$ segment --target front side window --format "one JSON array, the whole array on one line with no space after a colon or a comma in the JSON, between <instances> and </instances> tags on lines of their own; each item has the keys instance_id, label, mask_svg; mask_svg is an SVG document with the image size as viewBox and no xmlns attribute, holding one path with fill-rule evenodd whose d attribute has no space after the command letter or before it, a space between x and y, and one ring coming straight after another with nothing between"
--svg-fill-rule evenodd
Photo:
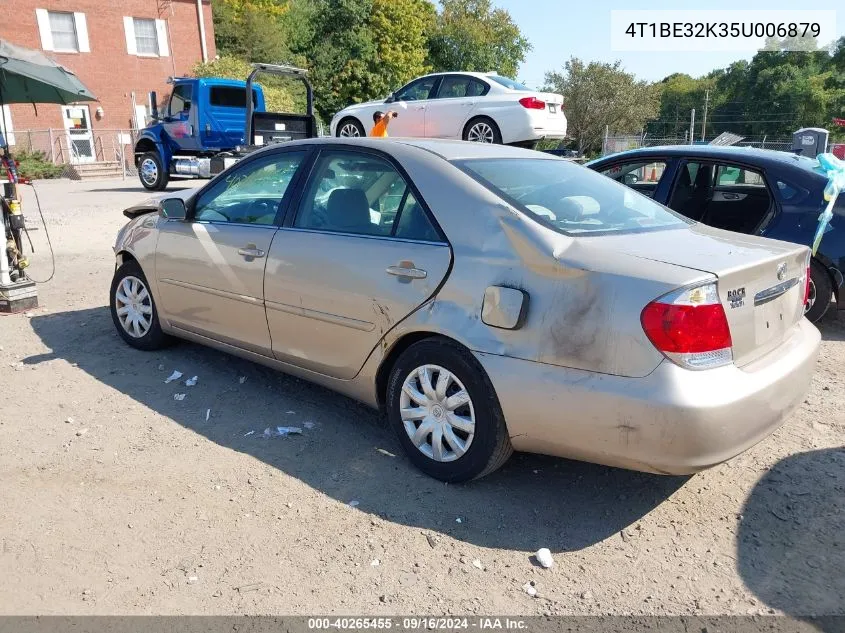
<instances>
[{"instance_id":1,"label":"front side window","mask_svg":"<svg viewBox=\"0 0 845 633\"><path fill-rule=\"evenodd\" d=\"M200 221L262 225L273 225L281 203L296 172L306 153L302 152L289 152L281 154L271 154L250 162L225 175L199 197L194 210L194 221Z\"/></svg>"},{"instance_id":2,"label":"front side window","mask_svg":"<svg viewBox=\"0 0 845 633\"><path fill-rule=\"evenodd\" d=\"M79 51L79 45L74 16L74 13L48 11L50 29L52 36L54 50L62 52L75 52Z\"/></svg>"},{"instance_id":3,"label":"front side window","mask_svg":"<svg viewBox=\"0 0 845 633\"><path fill-rule=\"evenodd\" d=\"M457 165L505 200L518 208L537 221L567 235L581 235L632 232L683 227L687 224L684 220L648 198L591 170L567 161L555 159L516 158L512 159L478 159L459 161Z\"/></svg>"},{"instance_id":4,"label":"front side window","mask_svg":"<svg viewBox=\"0 0 845 633\"><path fill-rule=\"evenodd\" d=\"M303 198L293 226L300 228L374 236L388 237L392 236L417 240L440 241L439 236L402 175L387 161L376 156L346 152L339 152L323 155L316 165L311 182Z\"/></svg>"},{"instance_id":5,"label":"front side window","mask_svg":"<svg viewBox=\"0 0 845 633\"><path fill-rule=\"evenodd\" d=\"M425 100L430 98L433 89L437 81L438 77L427 77L414 82L410 84L396 93L395 97L397 101L412 101Z\"/></svg>"},{"instance_id":6,"label":"front side window","mask_svg":"<svg viewBox=\"0 0 845 633\"><path fill-rule=\"evenodd\" d=\"M175 87L170 99L169 108L169 115L172 117L177 117L182 113L186 114L190 112L192 100L192 86L186 84L182 84Z\"/></svg>"},{"instance_id":7,"label":"front side window","mask_svg":"<svg viewBox=\"0 0 845 633\"><path fill-rule=\"evenodd\" d=\"M151 19L133 18L136 48L137 54L144 55L159 56L159 45L155 19Z\"/></svg>"}]
</instances>

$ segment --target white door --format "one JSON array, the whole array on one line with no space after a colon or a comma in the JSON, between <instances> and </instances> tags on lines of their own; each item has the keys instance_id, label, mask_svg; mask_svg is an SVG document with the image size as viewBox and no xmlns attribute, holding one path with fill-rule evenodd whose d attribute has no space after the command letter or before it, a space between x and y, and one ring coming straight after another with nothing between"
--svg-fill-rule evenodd
<instances>
[{"instance_id":1,"label":"white door","mask_svg":"<svg viewBox=\"0 0 845 633\"><path fill-rule=\"evenodd\" d=\"M90 111L88 105L72 105L70 106L62 106L62 113L64 125L67 133L67 144L70 154L70 162L77 163L93 162L95 158L94 138L91 128Z\"/></svg>"},{"instance_id":2,"label":"white door","mask_svg":"<svg viewBox=\"0 0 845 633\"><path fill-rule=\"evenodd\" d=\"M444 75L436 95L432 95L427 104L426 108L425 137L462 139L464 124L468 121L483 95L489 90L488 86L478 79L469 76L459 75Z\"/></svg>"},{"instance_id":3,"label":"white door","mask_svg":"<svg viewBox=\"0 0 845 633\"><path fill-rule=\"evenodd\" d=\"M394 137L425 137L425 111L430 98L436 92L436 88L439 82L439 76L429 76L414 81L402 88L394 94L395 103L385 104L387 109L396 111L398 114L397 118L391 121L388 128L388 135Z\"/></svg>"}]
</instances>

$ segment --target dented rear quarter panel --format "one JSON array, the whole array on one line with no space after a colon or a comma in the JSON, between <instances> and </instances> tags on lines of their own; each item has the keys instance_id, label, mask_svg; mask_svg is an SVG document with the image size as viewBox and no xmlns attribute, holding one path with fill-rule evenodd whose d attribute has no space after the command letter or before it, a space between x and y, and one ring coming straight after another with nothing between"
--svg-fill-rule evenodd
<instances>
[{"instance_id":1,"label":"dented rear quarter panel","mask_svg":"<svg viewBox=\"0 0 845 633\"><path fill-rule=\"evenodd\" d=\"M407 333L428 330L450 336L474 351L608 374L637 377L649 374L664 358L647 339L640 324L640 314L646 303L680 286L713 277L709 274L612 251L602 246L602 236L572 238L543 227L509 205L441 157L426 152L397 150L392 152L410 174L445 233L454 253L453 269L435 297L387 333L382 346L386 349ZM480 319L486 287L503 286L524 290L529 302L525 321L519 329L509 330L489 326ZM668 239L678 239L678 230L664 231Z\"/></svg>"}]
</instances>

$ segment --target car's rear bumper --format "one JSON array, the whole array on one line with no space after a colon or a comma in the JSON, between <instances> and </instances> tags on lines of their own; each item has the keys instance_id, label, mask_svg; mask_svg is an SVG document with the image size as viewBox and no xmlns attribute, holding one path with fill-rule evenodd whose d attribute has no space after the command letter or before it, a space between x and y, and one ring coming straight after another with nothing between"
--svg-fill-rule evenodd
<instances>
[{"instance_id":1,"label":"car's rear bumper","mask_svg":"<svg viewBox=\"0 0 845 633\"><path fill-rule=\"evenodd\" d=\"M643 471L670 474L693 473L728 460L761 441L781 425L806 394L818 354L821 334L804 318L786 341L777 349L751 365L740 369L732 365L705 371L689 371L665 361L645 378L627 378L562 368L534 362L481 353L476 354L496 389L515 449L577 459Z\"/></svg>"}]
</instances>

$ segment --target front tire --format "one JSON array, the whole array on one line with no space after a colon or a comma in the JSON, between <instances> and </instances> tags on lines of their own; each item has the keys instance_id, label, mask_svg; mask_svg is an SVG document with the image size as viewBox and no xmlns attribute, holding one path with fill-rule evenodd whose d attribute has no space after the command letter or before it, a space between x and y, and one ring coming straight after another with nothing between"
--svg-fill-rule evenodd
<instances>
[{"instance_id":1,"label":"front tire","mask_svg":"<svg viewBox=\"0 0 845 633\"><path fill-rule=\"evenodd\" d=\"M172 339L161 330L157 309L141 266L135 260L127 260L115 272L111 286L110 297L110 310L114 324L123 340L131 346L144 351L151 351L160 349L171 343Z\"/></svg>"},{"instance_id":2,"label":"front tire","mask_svg":"<svg viewBox=\"0 0 845 633\"><path fill-rule=\"evenodd\" d=\"M442 339L428 339L414 344L402 353L390 373L386 401L388 419L409 458L421 471L434 478L451 483L468 481L491 473L504 464L513 452L502 411L492 385L484 370L470 353L452 342Z\"/></svg>"},{"instance_id":3,"label":"front tire","mask_svg":"<svg viewBox=\"0 0 845 633\"><path fill-rule=\"evenodd\" d=\"M502 137L498 126L493 120L487 117L478 117L469 121L465 127L463 133L462 138L466 141L496 144L502 144Z\"/></svg>"},{"instance_id":4,"label":"front tire","mask_svg":"<svg viewBox=\"0 0 845 633\"><path fill-rule=\"evenodd\" d=\"M348 137L353 138L364 137L366 136L366 132L362 124L356 119L349 117L342 120L338 125L336 129L336 137Z\"/></svg>"},{"instance_id":5,"label":"front tire","mask_svg":"<svg viewBox=\"0 0 845 633\"><path fill-rule=\"evenodd\" d=\"M814 323L820 320L828 310L833 290L832 281L826 269L816 260L811 260L810 291L810 296L805 313L806 318Z\"/></svg>"},{"instance_id":6,"label":"front tire","mask_svg":"<svg viewBox=\"0 0 845 633\"><path fill-rule=\"evenodd\" d=\"M169 174L163 166L161 158L157 152L148 152L143 154L138 162L138 170L139 178L145 189L152 191L161 191L165 189L169 181Z\"/></svg>"}]
</instances>

